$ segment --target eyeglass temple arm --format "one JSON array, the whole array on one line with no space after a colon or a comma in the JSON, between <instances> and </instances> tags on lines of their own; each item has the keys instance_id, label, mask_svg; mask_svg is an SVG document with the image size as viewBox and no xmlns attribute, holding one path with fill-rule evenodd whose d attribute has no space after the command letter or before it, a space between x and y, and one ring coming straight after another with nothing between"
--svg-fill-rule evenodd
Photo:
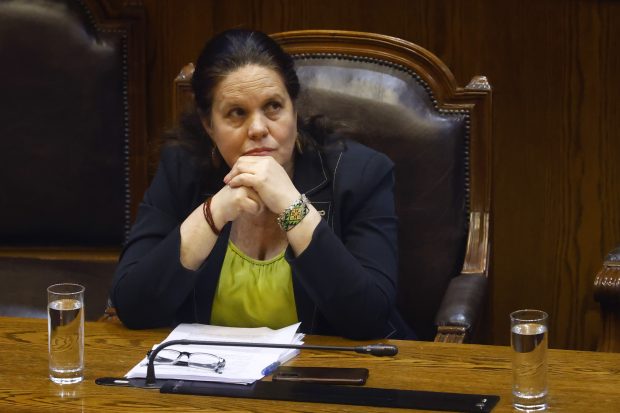
<instances>
[{"instance_id":1,"label":"eyeglass temple arm","mask_svg":"<svg viewBox=\"0 0 620 413\"><path fill-rule=\"evenodd\" d=\"M336 351L353 351L357 353L366 354L377 356L393 356L397 354L398 350L397 346L381 343L362 346L335 346L288 344L262 343L235 342L217 341L186 340L172 340L161 344L151 351L148 358L146 381L146 386L154 386L156 382L154 363L155 358L160 351L167 347L174 345L205 345L235 347L283 348L284 349L310 349Z\"/></svg>"}]
</instances>

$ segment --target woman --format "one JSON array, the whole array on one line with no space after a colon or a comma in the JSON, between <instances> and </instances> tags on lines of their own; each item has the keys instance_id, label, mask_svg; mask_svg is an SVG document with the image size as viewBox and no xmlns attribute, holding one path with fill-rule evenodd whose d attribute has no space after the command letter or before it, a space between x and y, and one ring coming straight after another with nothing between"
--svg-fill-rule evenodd
<instances>
[{"instance_id":1,"label":"woman","mask_svg":"<svg viewBox=\"0 0 620 413\"><path fill-rule=\"evenodd\" d=\"M208 42L198 59L192 81L199 122L197 126L187 121L175 144L164 149L158 171L139 208L138 216L120 259L112 289L112 300L122 321L130 328L147 328L189 322L248 327L263 326L278 328L300 321L302 332L338 335L356 339L384 337L411 338L411 333L394 309L397 271L397 225L393 197L393 166L387 157L359 144L331 138L326 128L307 126L297 116L295 102L300 88L292 59L265 33L231 29Z\"/></svg>"}]
</instances>

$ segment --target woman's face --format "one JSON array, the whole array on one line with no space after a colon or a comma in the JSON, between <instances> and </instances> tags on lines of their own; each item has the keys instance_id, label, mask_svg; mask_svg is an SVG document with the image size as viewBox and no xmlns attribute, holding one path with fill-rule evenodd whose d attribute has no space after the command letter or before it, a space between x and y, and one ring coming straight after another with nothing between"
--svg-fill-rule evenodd
<instances>
[{"instance_id":1,"label":"woman's face","mask_svg":"<svg viewBox=\"0 0 620 413\"><path fill-rule=\"evenodd\" d=\"M232 72L222 79L214 89L211 120L204 119L203 124L227 164L232 167L240 156L271 156L291 175L293 167L293 153L297 131L297 122L295 109L280 75L271 69L256 65L247 65Z\"/></svg>"}]
</instances>

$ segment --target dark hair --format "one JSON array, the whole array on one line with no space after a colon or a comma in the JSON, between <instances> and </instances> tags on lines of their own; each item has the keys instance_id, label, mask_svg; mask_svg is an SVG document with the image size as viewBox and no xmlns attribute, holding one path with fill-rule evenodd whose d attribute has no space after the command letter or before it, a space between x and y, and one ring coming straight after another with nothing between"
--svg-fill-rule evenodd
<instances>
[{"instance_id":1,"label":"dark hair","mask_svg":"<svg viewBox=\"0 0 620 413\"><path fill-rule=\"evenodd\" d=\"M293 103L297 99L300 87L293 59L271 38L262 32L238 29L233 29L220 33L207 43L198 58L191 83L197 108L202 116L210 116L214 90L223 77L242 67L253 64L272 69L281 76L288 93Z\"/></svg>"},{"instance_id":2,"label":"dark hair","mask_svg":"<svg viewBox=\"0 0 620 413\"><path fill-rule=\"evenodd\" d=\"M223 176L225 167L223 159L219 158L219 162L214 161L212 153L220 154L213 150L213 144L202 124L201 118L205 117L210 118L213 100L214 90L222 79L236 70L248 65L257 65L271 69L280 75L294 105L299 95L300 85L295 69L294 60L270 37L262 32L239 29L232 29L223 32L208 41L197 59L191 83L194 96L195 110L182 115L179 126L165 133L164 138L169 144L178 144L186 147L201 170L208 171L221 168L215 176ZM303 150L320 149L327 135L332 133L331 128L322 116L316 116L306 121L298 116L298 126L300 143Z\"/></svg>"}]
</instances>

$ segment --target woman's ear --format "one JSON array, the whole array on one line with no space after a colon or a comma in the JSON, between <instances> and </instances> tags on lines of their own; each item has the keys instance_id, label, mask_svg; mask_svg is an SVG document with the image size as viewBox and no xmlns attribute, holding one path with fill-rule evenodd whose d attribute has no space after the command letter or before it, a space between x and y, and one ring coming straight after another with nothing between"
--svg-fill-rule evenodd
<instances>
[{"instance_id":1,"label":"woman's ear","mask_svg":"<svg viewBox=\"0 0 620 413\"><path fill-rule=\"evenodd\" d=\"M208 117L202 116L200 116L201 122L203 127L209 136L212 136L212 132L211 121Z\"/></svg>"}]
</instances>

